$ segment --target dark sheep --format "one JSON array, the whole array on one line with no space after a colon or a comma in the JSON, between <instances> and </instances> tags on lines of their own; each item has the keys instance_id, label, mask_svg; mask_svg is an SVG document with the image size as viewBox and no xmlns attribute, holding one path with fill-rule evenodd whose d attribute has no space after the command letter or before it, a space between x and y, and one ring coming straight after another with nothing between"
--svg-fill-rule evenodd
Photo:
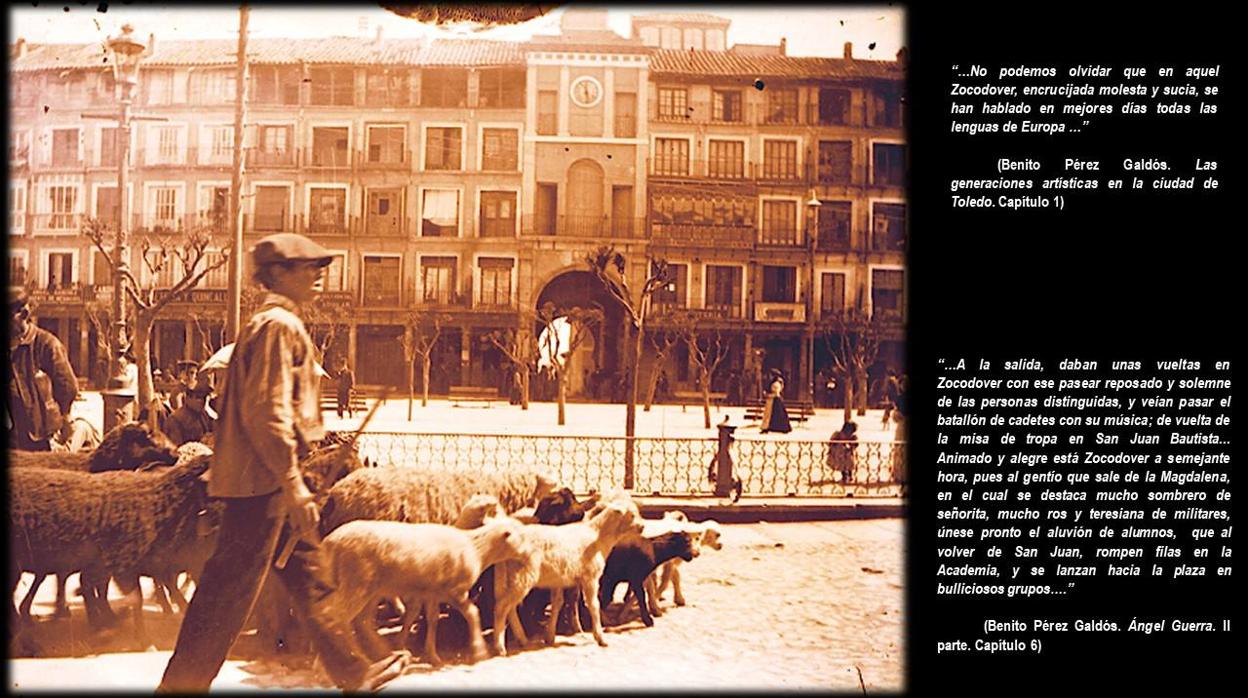
<instances>
[{"instance_id":1,"label":"dark sheep","mask_svg":"<svg viewBox=\"0 0 1248 698\"><path fill-rule=\"evenodd\" d=\"M43 452L9 451L10 467L15 469L24 468L42 468L96 473L120 470L136 470L145 465L155 463L172 466L178 459L176 447L162 434L150 430L146 425L139 423L127 423L113 429L105 435L99 447L91 451L69 452Z\"/></svg>"},{"instance_id":2,"label":"dark sheep","mask_svg":"<svg viewBox=\"0 0 1248 698\"><path fill-rule=\"evenodd\" d=\"M645 626L653 626L654 622L648 607L644 582L659 565L678 557L688 563L694 555L694 546L692 538L688 532L669 532L653 538L644 538L637 541L628 541L617 544L609 556L599 585L600 605L603 609L609 604L619 583L628 582L630 590L637 599L641 618Z\"/></svg>"}]
</instances>

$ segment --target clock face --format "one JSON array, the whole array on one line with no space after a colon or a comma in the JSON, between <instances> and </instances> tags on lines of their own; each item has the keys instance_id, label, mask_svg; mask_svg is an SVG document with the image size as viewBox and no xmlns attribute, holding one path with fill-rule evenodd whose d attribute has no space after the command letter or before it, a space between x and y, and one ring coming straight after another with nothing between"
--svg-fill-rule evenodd
<instances>
[{"instance_id":1,"label":"clock face","mask_svg":"<svg viewBox=\"0 0 1248 698\"><path fill-rule=\"evenodd\" d=\"M601 100L602 94L601 86L595 78L588 76L583 76L578 78L572 83L570 91L573 102L580 107L591 107L596 105Z\"/></svg>"}]
</instances>

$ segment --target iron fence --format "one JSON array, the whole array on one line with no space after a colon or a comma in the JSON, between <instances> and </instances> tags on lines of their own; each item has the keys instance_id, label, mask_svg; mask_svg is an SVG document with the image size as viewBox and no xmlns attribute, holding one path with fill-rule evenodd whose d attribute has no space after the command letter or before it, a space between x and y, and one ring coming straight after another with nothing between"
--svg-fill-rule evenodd
<instances>
[{"instance_id":1,"label":"iron fence","mask_svg":"<svg viewBox=\"0 0 1248 698\"><path fill-rule=\"evenodd\" d=\"M560 483L579 493L623 486L626 437L456 434L414 434L391 432L367 432L358 439L360 456L383 466L451 466L469 470L485 470L524 466L546 467L556 474ZM736 439L730 446L734 475L742 480L744 494L770 496L898 496L904 460L904 442L859 442L849 443ZM718 453L718 439L636 437L635 442L634 493L670 495L712 495L714 487L707 477Z\"/></svg>"}]
</instances>

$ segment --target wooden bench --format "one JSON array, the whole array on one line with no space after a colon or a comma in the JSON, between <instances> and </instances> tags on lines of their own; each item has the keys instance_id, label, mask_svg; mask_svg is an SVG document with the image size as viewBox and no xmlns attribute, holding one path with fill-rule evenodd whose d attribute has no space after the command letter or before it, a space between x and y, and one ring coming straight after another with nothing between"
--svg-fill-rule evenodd
<instances>
[{"instance_id":1,"label":"wooden bench","mask_svg":"<svg viewBox=\"0 0 1248 698\"><path fill-rule=\"evenodd\" d=\"M813 403L809 401L786 401L785 405L788 412L790 421L805 422L814 415ZM746 412L744 417L748 421L761 421L764 409L764 400L753 399L745 401Z\"/></svg>"},{"instance_id":2,"label":"wooden bench","mask_svg":"<svg viewBox=\"0 0 1248 698\"><path fill-rule=\"evenodd\" d=\"M490 407L493 401L501 400L497 388L475 386L449 386L448 398L455 407Z\"/></svg>"},{"instance_id":3,"label":"wooden bench","mask_svg":"<svg viewBox=\"0 0 1248 698\"><path fill-rule=\"evenodd\" d=\"M702 406L702 395L701 391L689 391L677 390L671 392L673 403L681 405L683 413L689 405L697 407ZM710 401L712 405L722 405L726 399L728 393L711 391L709 394Z\"/></svg>"},{"instance_id":4,"label":"wooden bench","mask_svg":"<svg viewBox=\"0 0 1248 698\"><path fill-rule=\"evenodd\" d=\"M326 391L324 388L321 393L320 407L322 411L331 411L336 413L338 404L336 388ZM350 408L353 413L367 411L367 405L365 397L359 389L352 389L349 402Z\"/></svg>"}]
</instances>

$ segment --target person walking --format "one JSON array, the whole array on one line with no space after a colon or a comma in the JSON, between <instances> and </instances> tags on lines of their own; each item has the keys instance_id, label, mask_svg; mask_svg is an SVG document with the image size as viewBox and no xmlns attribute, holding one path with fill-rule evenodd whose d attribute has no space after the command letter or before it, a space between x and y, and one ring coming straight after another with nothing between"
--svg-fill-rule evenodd
<instances>
[{"instance_id":1,"label":"person walking","mask_svg":"<svg viewBox=\"0 0 1248 698\"><path fill-rule=\"evenodd\" d=\"M262 238L252 250L256 278L268 291L259 308L240 332L228 367L218 432L209 472L208 495L225 500L216 551L205 566L159 688L158 693L207 692L252 609L280 545L293 536L298 542L286 565L276 572L288 591L296 613L305 620L326 673L344 691L372 691L401 674L412 656L404 650L370 665L353 636L349 619L336 619L325 603L334 590L317 535L319 511L297 465L309 446L324 437L314 346L297 312L318 294L323 270L333 258L325 248L300 234L281 233Z\"/></svg>"},{"instance_id":2,"label":"person walking","mask_svg":"<svg viewBox=\"0 0 1248 698\"><path fill-rule=\"evenodd\" d=\"M9 449L32 451L50 451L52 436L59 435L60 442L68 442L71 436L70 411L78 393L78 383L62 343L54 334L37 326L32 318L29 298L25 290L10 291L10 323L9 392L7 421Z\"/></svg>"},{"instance_id":3,"label":"person walking","mask_svg":"<svg viewBox=\"0 0 1248 698\"><path fill-rule=\"evenodd\" d=\"M792 430L786 407L782 396L784 385L783 374L777 369L773 369L771 374L772 380L768 392L764 408L762 426L759 433L788 433Z\"/></svg>"},{"instance_id":4,"label":"person walking","mask_svg":"<svg viewBox=\"0 0 1248 698\"><path fill-rule=\"evenodd\" d=\"M353 417L353 409L351 403L352 394L355 383L355 376L348 364L347 359L344 357L339 359L338 366L336 387L337 407L337 416L341 419L345 412L347 416Z\"/></svg>"}]
</instances>

